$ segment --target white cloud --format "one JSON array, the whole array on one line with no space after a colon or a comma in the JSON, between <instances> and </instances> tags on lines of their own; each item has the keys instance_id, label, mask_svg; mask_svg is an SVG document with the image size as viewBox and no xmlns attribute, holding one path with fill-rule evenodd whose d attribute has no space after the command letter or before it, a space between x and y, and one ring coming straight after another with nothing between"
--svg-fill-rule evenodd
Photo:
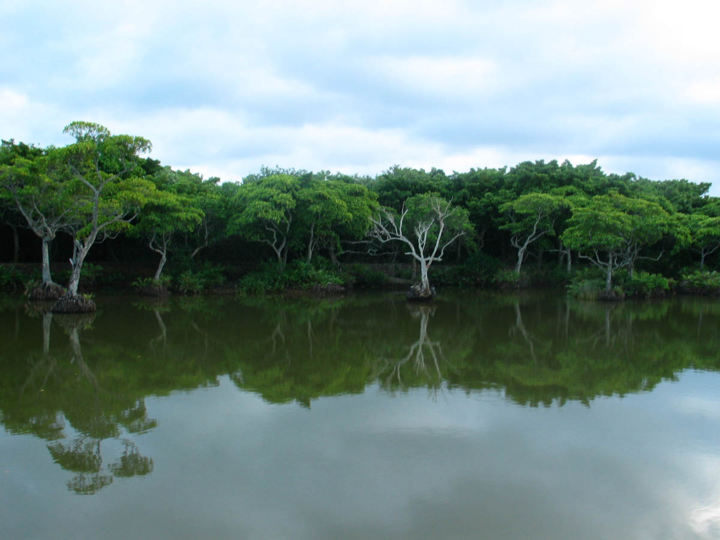
<instances>
[{"instance_id":1,"label":"white cloud","mask_svg":"<svg viewBox=\"0 0 720 540\"><path fill-rule=\"evenodd\" d=\"M690 85L687 89L687 96L690 100L698 103L702 105L720 105L720 78L717 78L709 80L701 80Z\"/></svg>"},{"instance_id":2,"label":"white cloud","mask_svg":"<svg viewBox=\"0 0 720 540\"><path fill-rule=\"evenodd\" d=\"M3 98L0 108L0 136L42 143L62 143L61 127L76 118L102 122L113 131L143 135L154 141L156 158L177 167L193 165L207 173L237 179L263 164L375 174L395 163L452 170L507 165L530 159L599 158L602 167L615 173L629 170L651 178L683 177L701 182L719 177L720 79L717 74L720 46L713 27L719 8L712 2L632 1L513 1L508 3L389 0L351 0L347 2L280 0L245 3L223 1L131 1L120 6L82 1L55 4L31 2L3 4L0 31L3 47L14 52L0 66Z\"/></svg>"},{"instance_id":3,"label":"white cloud","mask_svg":"<svg viewBox=\"0 0 720 540\"><path fill-rule=\"evenodd\" d=\"M377 59L373 62L373 66L382 77L389 79L404 87L409 91L433 94L449 97L479 98L481 94L492 90L496 85L498 75L494 62L483 58L425 57L414 56L407 58L390 57Z\"/></svg>"},{"instance_id":4,"label":"white cloud","mask_svg":"<svg viewBox=\"0 0 720 540\"><path fill-rule=\"evenodd\" d=\"M686 66L716 65L720 58L720 42L717 38L717 21L720 17L720 3L706 0L691 0L680 3L673 0L646 0L639 3L642 15L638 20L640 33L648 39L653 49L665 58Z\"/></svg>"},{"instance_id":5,"label":"white cloud","mask_svg":"<svg viewBox=\"0 0 720 540\"><path fill-rule=\"evenodd\" d=\"M53 121L62 124L57 130L59 134L64 125L61 120L61 116L55 108L32 100L27 94L16 91L8 87L0 87L0 138L46 145L56 141L57 137L50 141L46 129Z\"/></svg>"}]
</instances>

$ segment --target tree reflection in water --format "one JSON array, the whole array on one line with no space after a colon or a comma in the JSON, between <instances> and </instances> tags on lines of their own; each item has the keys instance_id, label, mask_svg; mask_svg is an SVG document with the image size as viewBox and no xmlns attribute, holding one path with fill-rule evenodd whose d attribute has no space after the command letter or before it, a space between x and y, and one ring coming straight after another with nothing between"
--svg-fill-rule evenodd
<instances>
[{"instance_id":1,"label":"tree reflection in water","mask_svg":"<svg viewBox=\"0 0 720 540\"><path fill-rule=\"evenodd\" d=\"M412 380L407 382L417 384L417 380L425 380L429 387L436 391L440 389L445 378L442 372L441 365L447 363L442 350L442 344L438 341L432 341L428 333L428 324L436 309L435 305L419 304L412 303L407 306L411 316L415 320L419 320L419 335L417 340L411 344L406 355L400 359L379 358L377 368L374 377L378 379L385 388L405 390L408 388L403 379L403 371L412 371Z\"/></svg>"},{"instance_id":2,"label":"tree reflection in water","mask_svg":"<svg viewBox=\"0 0 720 540\"><path fill-rule=\"evenodd\" d=\"M7 432L31 434L45 440L53 460L73 474L67 488L76 493L95 493L118 479L148 475L153 471L154 460L142 455L139 435L154 429L158 422L147 415L145 398L218 385L225 376L244 392L253 392L269 403L293 403L309 408L322 397L364 393L371 384L392 395L425 388L434 396L440 391L472 393L491 391L520 406L561 406L569 400L591 405L598 396L619 396L651 390L662 381L675 379L686 368L720 370L720 305L704 299L680 299L658 302L608 304L569 301L564 298L528 295L446 297L430 305L407 305L402 296L357 296L337 299L243 299L187 298L129 303L121 299L94 319L0 306L0 323L15 330L0 352L0 421ZM51 332L63 329L66 341Z\"/></svg>"},{"instance_id":3,"label":"tree reflection in water","mask_svg":"<svg viewBox=\"0 0 720 540\"><path fill-rule=\"evenodd\" d=\"M31 319L40 318L42 323L42 355L31 353L26 358L26 369L14 398L2 405L2 419L7 431L21 433L29 432L48 441L47 447L54 461L74 476L66 483L69 490L78 494L93 494L111 484L114 478L146 475L153 471L153 459L142 456L136 444L129 436L144 433L157 426L157 422L148 417L143 398L130 398L104 387L91 364L86 361L81 337L93 324L96 314L84 315L54 315L43 305L28 305L25 310ZM63 329L68 338L67 346L51 341L53 322ZM12 380L20 380L11 373L4 372ZM123 447L122 452L118 452L115 440ZM109 450L104 448L107 441L111 442ZM93 350L94 364L98 355Z\"/></svg>"},{"instance_id":4,"label":"tree reflection in water","mask_svg":"<svg viewBox=\"0 0 720 540\"><path fill-rule=\"evenodd\" d=\"M47 446L53 458L62 468L76 474L67 484L68 489L78 494L92 494L111 484L114 477L127 477L148 475L153 470L154 464L152 459L141 455L134 442L128 439L122 439L124 451L117 461L110 463L107 467L103 467L102 442L108 439L119 439L123 428L129 433L139 433L148 431L157 425L156 421L148 419L143 401L136 402L133 408L121 411L117 416L107 416L103 406L103 397L114 398L109 392L102 388L97 378L84 359L79 332L90 327L94 320L95 314L89 315L54 315L57 321L65 330L68 336L72 353L72 363L76 365L79 372L77 380L84 380L91 388L92 402L91 413L73 426L78 433L74 438L66 441L54 441Z\"/></svg>"}]
</instances>

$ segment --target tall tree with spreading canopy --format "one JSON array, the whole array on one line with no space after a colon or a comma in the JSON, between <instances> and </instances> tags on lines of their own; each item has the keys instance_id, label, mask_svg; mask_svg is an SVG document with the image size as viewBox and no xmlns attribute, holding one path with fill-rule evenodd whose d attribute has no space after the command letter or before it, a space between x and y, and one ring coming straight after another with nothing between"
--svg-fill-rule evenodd
<instances>
[{"instance_id":1,"label":"tall tree with spreading canopy","mask_svg":"<svg viewBox=\"0 0 720 540\"><path fill-rule=\"evenodd\" d=\"M15 154L12 160L2 160L7 164L0 164L0 185L3 189L2 196L10 202L32 232L41 239L42 257L42 284L29 292L29 300L57 300L65 293L64 288L53 281L50 266L50 244L55 238L58 232L68 227L77 208L74 190L61 164L54 159L52 148L50 154L42 149L31 147L32 152L17 152L12 143L4 144L1 152Z\"/></svg>"},{"instance_id":2,"label":"tall tree with spreading canopy","mask_svg":"<svg viewBox=\"0 0 720 540\"><path fill-rule=\"evenodd\" d=\"M463 235L470 235L473 229L469 219L467 210L453 205L435 193L417 195L406 200L399 214L388 208L382 208L379 214L371 218L373 226L370 232L371 236L383 243L392 242L400 242L408 247L406 254L412 257L419 263L421 280L419 286L413 288L409 297L421 300L433 298L434 294L429 282L428 273L432 263L442 261L446 248Z\"/></svg>"},{"instance_id":3,"label":"tall tree with spreading canopy","mask_svg":"<svg viewBox=\"0 0 720 540\"><path fill-rule=\"evenodd\" d=\"M568 204L560 197L545 193L529 193L522 196L501 206L501 211L507 215L510 221L500 228L511 231L510 244L517 249L517 261L515 267L517 274L521 271L522 264L530 245L547 235L555 235L554 223L559 211Z\"/></svg>"},{"instance_id":4,"label":"tall tree with spreading canopy","mask_svg":"<svg viewBox=\"0 0 720 540\"><path fill-rule=\"evenodd\" d=\"M19 262L20 246L18 228L26 224L25 220L18 210L12 192L8 189L2 189L0 192L0 222L11 228L13 239L13 251L12 260L15 265ZM18 157L31 160L44 153L43 149L23 143L15 143L14 139L0 141L0 170L5 169L5 172L0 174L3 178L0 181L4 182L10 179L7 177L8 169L12 169ZM3 188L8 186L0 184Z\"/></svg>"},{"instance_id":5,"label":"tall tree with spreading canopy","mask_svg":"<svg viewBox=\"0 0 720 540\"><path fill-rule=\"evenodd\" d=\"M340 247L340 239L356 240L362 238L367 232L371 225L369 218L376 213L378 206L375 195L364 186L339 180L327 180L315 178L303 184L298 194L298 212L306 247L306 261L311 262L313 254L321 247L327 247L333 262L337 262L336 254Z\"/></svg>"},{"instance_id":6,"label":"tall tree with spreading canopy","mask_svg":"<svg viewBox=\"0 0 720 540\"><path fill-rule=\"evenodd\" d=\"M156 172L154 179L158 189L171 192L179 196L183 197L202 212L202 219L197 227L178 231L181 237L182 245L190 260L194 259L205 249L225 236L225 228L227 221L227 208L228 200L237 189L236 184L228 183L221 185L218 176L204 179L202 175L187 170L183 171L175 170L168 166ZM182 246L178 245L177 250Z\"/></svg>"},{"instance_id":7,"label":"tall tree with spreading canopy","mask_svg":"<svg viewBox=\"0 0 720 540\"><path fill-rule=\"evenodd\" d=\"M679 238L682 242L686 242L684 229L676 227L677 222L670 213L665 210L659 203L639 198L633 198L611 193L609 196L616 207L630 216L632 227L629 235L625 236L626 250L624 256L630 277L632 277L635 269L636 262L641 259L658 260L663 256L664 250L654 257L639 255L643 250L657 243L667 235L673 235Z\"/></svg>"},{"instance_id":8,"label":"tall tree with spreading canopy","mask_svg":"<svg viewBox=\"0 0 720 540\"><path fill-rule=\"evenodd\" d=\"M720 248L720 217L713 217L698 213L693 214L684 215L682 220L683 224L687 229L690 239L690 246L692 250L700 255L700 270L704 269L707 257L716 251Z\"/></svg>"},{"instance_id":9,"label":"tall tree with spreading canopy","mask_svg":"<svg viewBox=\"0 0 720 540\"><path fill-rule=\"evenodd\" d=\"M130 234L145 239L149 248L161 256L153 278L153 282L147 289L148 294L163 295L167 292L161 281L162 274L173 239L176 234L192 232L203 220L204 216L202 211L190 197L179 195L170 191L159 190L152 200L141 210L137 224L133 228Z\"/></svg>"},{"instance_id":10,"label":"tall tree with spreading canopy","mask_svg":"<svg viewBox=\"0 0 720 540\"><path fill-rule=\"evenodd\" d=\"M231 219L228 226L228 234L237 234L248 240L262 242L270 246L276 256L279 267L284 270L287 260L291 230L296 218L297 195L301 187L297 178L287 174L276 174L242 185L233 198L232 205L236 212Z\"/></svg>"},{"instance_id":11,"label":"tall tree with spreading canopy","mask_svg":"<svg viewBox=\"0 0 720 540\"><path fill-rule=\"evenodd\" d=\"M580 258L588 260L596 266L604 271L606 275L605 294L611 294L613 273L618 269L624 267L632 268L640 257L641 250L659 241L672 228L672 220L659 204L641 199L632 199L615 192L608 195L595 196L584 206L577 206L562 237L563 244L578 251Z\"/></svg>"},{"instance_id":12,"label":"tall tree with spreading canopy","mask_svg":"<svg viewBox=\"0 0 720 540\"><path fill-rule=\"evenodd\" d=\"M605 292L609 295L612 288L612 278L615 271L628 263L623 257L626 247L625 238L632 234L632 222L629 216L616 207L608 196L596 196L585 206L578 207L574 209L572 218L568 222L568 227L562 235L562 240L565 245L578 252L580 258L587 260L605 272L606 276Z\"/></svg>"},{"instance_id":13,"label":"tall tree with spreading canopy","mask_svg":"<svg viewBox=\"0 0 720 540\"><path fill-rule=\"evenodd\" d=\"M129 228L142 207L158 192L152 182L141 177L143 170L139 167L138 156L151 150L151 142L141 137L126 135L112 135L108 129L100 125L87 122L74 122L65 127L64 132L73 136L76 142L59 150L61 158L69 169L76 192L77 209L68 228L73 237L74 251L71 274L66 295L59 299L53 308L54 312L94 311L94 303L77 294L83 264L90 250L94 244Z\"/></svg>"}]
</instances>

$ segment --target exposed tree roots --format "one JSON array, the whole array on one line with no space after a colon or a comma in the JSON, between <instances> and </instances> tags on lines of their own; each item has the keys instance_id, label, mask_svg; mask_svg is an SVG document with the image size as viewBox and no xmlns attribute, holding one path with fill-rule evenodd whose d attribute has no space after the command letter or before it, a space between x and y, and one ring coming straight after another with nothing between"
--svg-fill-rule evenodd
<instances>
[{"instance_id":1,"label":"exposed tree roots","mask_svg":"<svg viewBox=\"0 0 720 540\"><path fill-rule=\"evenodd\" d=\"M66 294L65 288L55 283L52 282L48 283L44 283L31 290L28 295L28 300L33 301L56 301Z\"/></svg>"},{"instance_id":2,"label":"exposed tree roots","mask_svg":"<svg viewBox=\"0 0 720 540\"><path fill-rule=\"evenodd\" d=\"M52 313L91 313L97 310L95 303L78 294L79 295L67 296L67 295L60 298L55 304L52 309Z\"/></svg>"},{"instance_id":3,"label":"exposed tree roots","mask_svg":"<svg viewBox=\"0 0 720 540\"><path fill-rule=\"evenodd\" d=\"M624 294L615 290L611 289L612 290L603 290L597 293L597 300L602 301L621 301L625 299Z\"/></svg>"},{"instance_id":4,"label":"exposed tree roots","mask_svg":"<svg viewBox=\"0 0 720 540\"><path fill-rule=\"evenodd\" d=\"M412 286L406 295L407 300L411 302L427 302L432 301L435 297L436 293L434 287L430 287L429 291L428 289L423 289L422 285L418 283Z\"/></svg>"}]
</instances>

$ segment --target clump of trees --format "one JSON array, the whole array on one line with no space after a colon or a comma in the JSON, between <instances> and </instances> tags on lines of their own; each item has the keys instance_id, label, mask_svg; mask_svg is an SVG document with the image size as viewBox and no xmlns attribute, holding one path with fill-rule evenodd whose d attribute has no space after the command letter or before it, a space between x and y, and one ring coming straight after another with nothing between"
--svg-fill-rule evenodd
<instances>
[{"instance_id":1,"label":"clump of trees","mask_svg":"<svg viewBox=\"0 0 720 540\"><path fill-rule=\"evenodd\" d=\"M106 242L106 255L121 264L143 260L155 270L136 283L145 294L165 295L171 286L192 293L230 277L251 290L350 284L360 272L367 278L376 263L412 263L416 299L433 297L432 283L519 286L529 283L583 282L586 296L615 299L629 291L647 291L650 283L660 283L664 289L680 286L692 276L692 283L715 283L708 276L716 267L720 244L720 202L707 194L710 184L697 184L683 179L654 181L631 174L607 174L594 162L577 166L555 161L523 162L511 168L475 169L462 173L394 167L375 177L265 167L238 184L175 169L144 156L152 147L143 137L112 134L106 127L86 122L74 122L64 129L74 142L56 149L3 140L0 150L0 231L4 251L0 257L9 262L19 259L20 241L37 245L35 257L23 251L24 258L41 262L40 282L29 292L30 298L58 300L55 311L87 311L95 305L78 292L84 265L95 245ZM71 263L65 279L58 280L50 270L66 260ZM63 260L53 246L58 237L73 249Z\"/></svg>"}]
</instances>

